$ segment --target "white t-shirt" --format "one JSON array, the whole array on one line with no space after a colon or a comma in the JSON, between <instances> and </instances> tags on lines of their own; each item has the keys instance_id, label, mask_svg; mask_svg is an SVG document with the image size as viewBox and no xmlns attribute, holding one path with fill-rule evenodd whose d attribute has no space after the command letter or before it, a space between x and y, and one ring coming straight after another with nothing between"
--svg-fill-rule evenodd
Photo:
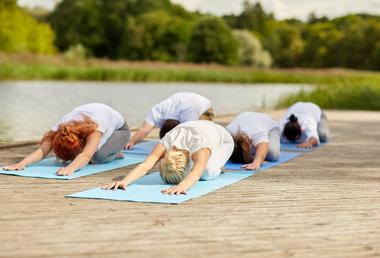
<instances>
[{"instance_id":1,"label":"white t-shirt","mask_svg":"<svg viewBox=\"0 0 380 258\"><path fill-rule=\"evenodd\" d=\"M166 134L161 140L160 142L165 146L166 150L170 150L174 146L179 149L183 149L189 151L190 155L199 150L203 148L209 148L212 154L216 150L222 146L222 144L227 143L233 142L232 138L226 129L221 126L210 121L204 120L198 120L183 123L177 126Z\"/></svg>"},{"instance_id":2,"label":"white t-shirt","mask_svg":"<svg viewBox=\"0 0 380 258\"><path fill-rule=\"evenodd\" d=\"M225 128L234 136L239 135L237 134L243 133L251 139L252 143L252 151L254 152L256 146L260 143L265 142L269 143L268 134L269 136L269 131L275 127L275 123L271 117L267 115L262 113L252 112L243 112L234 118Z\"/></svg>"},{"instance_id":3,"label":"white t-shirt","mask_svg":"<svg viewBox=\"0 0 380 258\"><path fill-rule=\"evenodd\" d=\"M301 127L301 133L302 131L301 138L296 142L301 143L308 140L313 137L319 142L319 137L317 129L319 123L321 119L322 111L316 104L309 102L298 102L289 107L285 115L279 121L279 127L281 131L281 142L287 143L289 141L283 134L284 129L286 124L289 120L289 118L293 113L297 118L298 122Z\"/></svg>"},{"instance_id":4,"label":"white t-shirt","mask_svg":"<svg viewBox=\"0 0 380 258\"><path fill-rule=\"evenodd\" d=\"M84 119L83 115L88 117L98 125L96 130L101 131L102 135L98 148L102 147L112 134L116 130L122 127L124 123L124 120L121 114L116 111L107 105L99 103L93 103L89 104L86 104L75 108L69 113L63 117L50 129L54 131L58 130L58 125L72 121L80 121Z\"/></svg>"},{"instance_id":5,"label":"white t-shirt","mask_svg":"<svg viewBox=\"0 0 380 258\"><path fill-rule=\"evenodd\" d=\"M201 115L208 110L211 106L210 100L198 94L190 92L179 92L172 95L163 101L155 105L146 117L145 121L151 125L161 128L165 120L169 119L173 119L177 120L181 123L185 122L190 121L198 120Z\"/></svg>"}]
</instances>

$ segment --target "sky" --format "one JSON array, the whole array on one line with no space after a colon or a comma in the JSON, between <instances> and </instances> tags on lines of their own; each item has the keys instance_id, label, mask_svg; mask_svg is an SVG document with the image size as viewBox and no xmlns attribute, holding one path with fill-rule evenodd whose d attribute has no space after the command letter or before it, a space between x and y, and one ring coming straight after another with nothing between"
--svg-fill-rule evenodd
<instances>
[{"instance_id":1,"label":"sky","mask_svg":"<svg viewBox=\"0 0 380 258\"><path fill-rule=\"evenodd\" d=\"M274 13L275 17L279 19L296 18L306 20L310 13L313 12L319 16L335 17L351 13L367 13L380 15L380 0L260 0L265 10ZM198 10L205 13L210 13L218 15L229 14L233 13L237 14L241 12L243 0L171 0L171 1L182 5L187 9L193 11ZM19 4L25 6L42 6L51 9L58 0L18 0ZM258 0L252 0L252 2L256 2Z\"/></svg>"}]
</instances>

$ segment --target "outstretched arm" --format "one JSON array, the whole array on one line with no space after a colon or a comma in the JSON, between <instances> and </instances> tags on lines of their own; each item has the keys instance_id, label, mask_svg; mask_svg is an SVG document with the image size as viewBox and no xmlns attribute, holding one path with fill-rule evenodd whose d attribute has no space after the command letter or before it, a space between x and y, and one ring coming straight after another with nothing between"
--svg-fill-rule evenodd
<instances>
[{"instance_id":1,"label":"outstretched arm","mask_svg":"<svg viewBox=\"0 0 380 258\"><path fill-rule=\"evenodd\" d=\"M74 160L66 167L58 169L57 174L58 175L62 176L66 176L70 175L81 168L88 164L94 155L97 150L102 134L100 131L95 131L89 135L86 140L86 144L82 152L76 156Z\"/></svg>"},{"instance_id":2,"label":"outstretched arm","mask_svg":"<svg viewBox=\"0 0 380 258\"><path fill-rule=\"evenodd\" d=\"M122 180L118 181L114 181L113 183L103 186L102 189L107 190L113 189L114 190L120 188L125 190L127 186L141 177L147 174L148 171L153 168L156 163L165 155L166 151L166 150L163 144L159 143L153 150L152 152L143 163L140 164L125 176Z\"/></svg>"},{"instance_id":3,"label":"outstretched arm","mask_svg":"<svg viewBox=\"0 0 380 258\"><path fill-rule=\"evenodd\" d=\"M136 144L146 137L152 130L155 127L145 121L142 126L134 135L127 144L125 148L126 149L132 149L134 146Z\"/></svg>"},{"instance_id":4,"label":"outstretched arm","mask_svg":"<svg viewBox=\"0 0 380 258\"><path fill-rule=\"evenodd\" d=\"M198 151L192 154L192 157L191 157L194 162L194 166L188 174L178 185L162 191L163 193L168 194L186 194L187 190L191 188L196 182L198 182L203 173L206 168L209 159L211 155L211 150L207 148L203 148Z\"/></svg>"},{"instance_id":5,"label":"outstretched arm","mask_svg":"<svg viewBox=\"0 0 380 258\"><path fill-rule=\"evenodd\" d=\"M38 149L29 155L19 162L11 165L6 166L2 169L7 170L22 170L28 165L39 161L43 159L50 151L52 147L52 145L50 141L46 140L47 141L43 141Z\"/></svg>"},{"instance_id":6,"label":"outstretched arm","mask_svg":"<svg viewBox=\"0 0 380 258\"><path fill-rule=\"evenodd\" d=\"M266 142L262 142L255 146L256 150L255 155L255 157L253 162L249 164L243 165L242 168L244 168L248 170L256 170L260 168L266 157L268 153L269 148L269 144Z\"/></svg>"}]
</instances>

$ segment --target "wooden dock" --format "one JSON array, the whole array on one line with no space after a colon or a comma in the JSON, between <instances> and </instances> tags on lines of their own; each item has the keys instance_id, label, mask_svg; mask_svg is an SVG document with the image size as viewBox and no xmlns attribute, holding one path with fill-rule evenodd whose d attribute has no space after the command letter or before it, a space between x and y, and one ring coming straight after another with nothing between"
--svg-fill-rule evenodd
<instances>
[{"instance_id":1,"label":"wooden dock","mask_svg":"<svg viewBox=\"0 0 380 258\"><path fill-rule=\"evenodd\" d=\"M258 173L247 179L204 196L178 205L153 204L64 198L64 195L95 187L111 181L115 177L123 175L130 169L121 169L68 181L37 179L0 175L0 257L232 257L319 257L380 257L380 112L355 112L327 111L333 135L332 143L280 166ZM0 149L0 165L16 161L31 151L35 146ZM280 112L270 112L274 117L278 117Z\"/></svg>"}]
</instances>

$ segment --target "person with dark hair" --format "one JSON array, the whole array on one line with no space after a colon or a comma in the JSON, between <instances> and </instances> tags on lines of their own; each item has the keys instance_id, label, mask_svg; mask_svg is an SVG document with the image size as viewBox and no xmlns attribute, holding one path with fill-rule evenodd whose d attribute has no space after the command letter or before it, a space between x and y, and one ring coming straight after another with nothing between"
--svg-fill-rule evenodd
<instances>
[{"instance_id":1,"label":"person with dark hair","mask_svg":"<svg viewBox=\"0 0 380 258\"><path fill-rule=\"evenodd\" d=\"M151 132L154 127L160 127L160 140L165 136L165 134L181 123L198 120L212 120L214 116L211 106L210 100L198 94L190 92L178 92L152 107L151 111L148 113L142 126L134 135L124 148L127 149L131 149L139 142Z\"/></svg>"},{"instance_id":2,"label":"person with dark hair","mask_svg":"<svg viewBox=\"0 0 380 258\"><path fill-rule=\"evenodd\" d=\"M298 102L289 107L285 115L279 122L279 126L281 133L281 143L298 143L297 147L304 148L310 148L317 145L321 142L325 142L329 140L330 135L330 131L328 125L326 116L319 106L313 103L309 102Z\"/></svg>"},{"instance_id":3,"label":"person with dark hair","mask_svg":"<svg viewBox=\"0 0 380 258\"><path fill-rule=\"evenodd\" d=\"M263 113L251 112L243 112L233 119L231 123L227 125L226 129L231 133L235 143L233 152L231 158L230 158L232 162L246 164L242 167L248 170L254 170L259 169L264 161L277 161L280 156L280 131L271 117Z\"/></svg>"}]
</instances>

